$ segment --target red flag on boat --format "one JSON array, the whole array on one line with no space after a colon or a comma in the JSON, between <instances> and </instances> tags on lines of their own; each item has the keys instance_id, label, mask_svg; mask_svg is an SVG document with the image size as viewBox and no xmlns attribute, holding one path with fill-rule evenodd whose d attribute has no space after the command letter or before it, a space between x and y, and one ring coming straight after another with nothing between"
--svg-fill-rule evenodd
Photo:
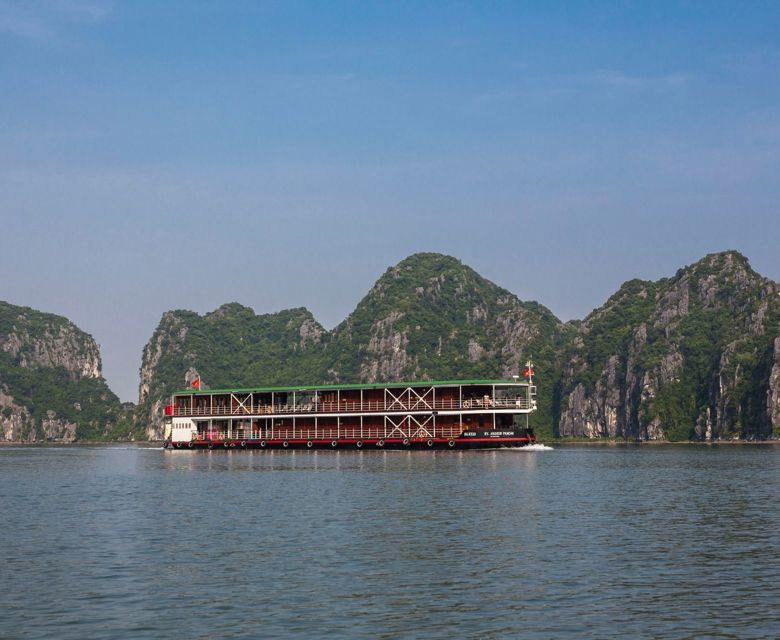
<instances>
[{"instance_id":1,"label":"red flag on boat","mask_svg":"<svg viewBox=\"0 0 780 640\"><path fill-rule=\"evenodd\" d=\"M531 378L534 374L534 372L533 365L529 364L527 364L523 370L522 374L524 378Z\"/></svg>"},{"instance_id":2,"label":"red flag on boat","mask_svg":"<svg viewBox=\"0 0 780 640\"><path fill-rule=\"evenodd\" d=\"M201 385L201 381L200 377L198 377L192 381L191 385L193 388L200 389Z\"/></svg>"}]
</instances>

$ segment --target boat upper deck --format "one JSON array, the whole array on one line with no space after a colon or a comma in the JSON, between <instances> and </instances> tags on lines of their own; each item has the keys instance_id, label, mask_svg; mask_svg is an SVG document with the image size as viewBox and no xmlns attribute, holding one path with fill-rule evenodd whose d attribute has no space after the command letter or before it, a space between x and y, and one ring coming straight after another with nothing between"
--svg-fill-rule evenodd
<instances>
[{"instance_id":1,"label":"boat upper deck","mask_svg":"<svg viewBox=\"0 0 780 640\"><path fill-rule=\"evenodd\" d=\"M231 389L196 389L174 393L165 412L167 416L222 416L348 414L431 412L492 412L531 413L535 408L535 386L530 382L483 379L472 380L429 381L285 387L266 387Z\"/></svg>"}]
</instances>

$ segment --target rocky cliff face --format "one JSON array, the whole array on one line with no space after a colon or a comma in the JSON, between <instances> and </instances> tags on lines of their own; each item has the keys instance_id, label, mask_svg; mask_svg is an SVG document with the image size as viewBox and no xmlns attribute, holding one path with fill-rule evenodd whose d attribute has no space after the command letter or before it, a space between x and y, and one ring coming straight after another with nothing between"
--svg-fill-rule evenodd
<instances>
[{"instance_id":1,"label":"rocky cliff face","mask_svg":"<svg viewBox=\"0 0 780 640\"><path fill-rule=\"evenodd\" d=\"M335 329L328 348L335 380L373 381L458 376L503 376L518 372L522 363L531 353L539 359L540 350L551 350L562 326L550 311L538 304L521 302L516 296L490 282L454 258L438 254L423 253L411 256L386 272L344 322Z\"/></svg>"},{"instance_id":2,"label":"rocky cliff face","mask_svg":"<svg viewBox=\"0 0 780 640\"><path fill-rule=\"evenodd\" d=\"M777 386L776 341L780 328L780 302L777 284L756 274L738 252L715 253L659 282L630 281L617 294L578 325L576 337L564 353L559 434L564 436L611 437L634 439L752 439L769 437L777 423Z\"/></svg>"},{"instance_id":3,"label":"rocky cliff face","mask_svg":"<svg viewBox=\"0 0 780 640\"><path fill-rule=\"evenodd\" d=\"M0 302L0 441L21 442L51 441L71 442L81 437L100 437L119 422L123 414L119 401L109 390L102 377L99 349L93 338L62 317Z\"/></svg>"},{"instance_id":4,"label":"rocky cliff face","mask_svg":"<svg viewBox=\"0 0 780 640\"><path fill-rule=\"evenodd\" d=\"M767 394L767 416L773 427L775 437L780 437L780 336L774 339L773 350L773 356L771 360L771 368Z\"/></svg>"},{"instance_id":5,"label":"rocky cliff face","mask_svg":"<svg viewBox=\"0 0 780 640\"><path fill-rule=\"evenodd\" d=\"M73 325L64 324L44 327L37 335L31 335L28 329L23 324L27 318L24 312L18 318L22 328L15 328L0 338L0 349L14 358L19 366L26 368L42 367L49 368L60 368L68 372L71 378L75 380L85 377L100 378L102 374L99 349L94 340L75 329Z\"/></svg>"},{"instance_id":6,"label":"rocky cliff face","mask_svg":"<svg viewBox=\"0 0 780 640\"><path fill-rule=\"evenodd\" d=\"M160 439L162 432L162 415L164 403L164 398L160 392L152 396L152 392L163 356L167 358L174 358L181 354L182 346L186 338L188 329L185 318L175 312L166 312L150 341L144 348L140 373L138 408L144 407L138 417L144 425L146 438L152 440ZM183 387L186 381L182 381Z\"/></svg>"},{"instance_id":7,"label":"rocky cliff face","mask_svg":"<svg viewBox=\"0 0 780 640\"><path fill-rule=\"evenodd\" d=\"M326 332L306 309L292 309L273 314L256 315L253 310L232 302L202 316L190 311L171 311L165 313L151 339L144 349L140 372L139 401L136 415L138 423L144 426L147 438L154 440L163 437L163 409L171 392L188 387L194 379L200 376L203 383L213 387L255 386L259 384L311 384L322 377L322 342Z\"/></svg>"}]
</instances>

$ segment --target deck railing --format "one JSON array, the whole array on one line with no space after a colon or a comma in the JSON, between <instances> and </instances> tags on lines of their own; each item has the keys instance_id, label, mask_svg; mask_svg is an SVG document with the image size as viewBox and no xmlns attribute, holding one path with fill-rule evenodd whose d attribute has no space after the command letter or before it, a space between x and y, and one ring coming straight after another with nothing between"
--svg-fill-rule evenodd
<instances>
[{"instance_id":1,"label":"deck railing","mask_svg":"<svg viewBox=\"0 0 780 640\"><path fill-rule=\"evenodd\" d=\"M459 436L463 430L458 425L438 427L427 425L424 429L414 425L411 429L404 430L394 427L352 427L335 429L330 427L318 429L307 427L303 428L281 427L270 427L266 429L252 430L235 429L231 431L202 430L198 432L196 439L200 441L252 441L275 440L342 440L346 439L363 440L396 438L400 439L413 438L423 439L430 438L453 438Z\"/></svg>"},{"instance_id":2,"label":"deck railing","mask_svg":"<svg viewBox=\"0 0 780 640\"><path fill-rule=\"evenodd\" d=\"M259 405L184 407L172 407L172 415L180 417L201 416L232 416L297 414L360 413L418 412L422 413L432 411L485 411L506 409L527 410L532 409L533 401L526 398L500 398L483 397L471 399L464 399L461 403L457 400L415 401L396 400L368 401L317 402L277 405Z\"/></svg>"}]
</instances>

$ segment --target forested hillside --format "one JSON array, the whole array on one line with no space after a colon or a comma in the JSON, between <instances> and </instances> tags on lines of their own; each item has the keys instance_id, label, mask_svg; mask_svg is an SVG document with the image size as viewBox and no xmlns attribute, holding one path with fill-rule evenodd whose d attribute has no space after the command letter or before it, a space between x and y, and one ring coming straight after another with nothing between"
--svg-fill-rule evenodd
<instances>
[{"instance_id":1,"label":"forested hillside","mask_svg":"<svg viewBox=\"0 0 780 640\"><path fill-rule=\"evenodd\" d=\"M577 326L577 332L563 354L562 398L559 433L566 436L609 437L649 439L763 439L778 434L780 402L780 350L780 301L778 285L753 271L745 257L735 251L713 254L677 272L673 277L654 282L635 280L625 283L615 295Z\"/></svg>"}]
</instances>

